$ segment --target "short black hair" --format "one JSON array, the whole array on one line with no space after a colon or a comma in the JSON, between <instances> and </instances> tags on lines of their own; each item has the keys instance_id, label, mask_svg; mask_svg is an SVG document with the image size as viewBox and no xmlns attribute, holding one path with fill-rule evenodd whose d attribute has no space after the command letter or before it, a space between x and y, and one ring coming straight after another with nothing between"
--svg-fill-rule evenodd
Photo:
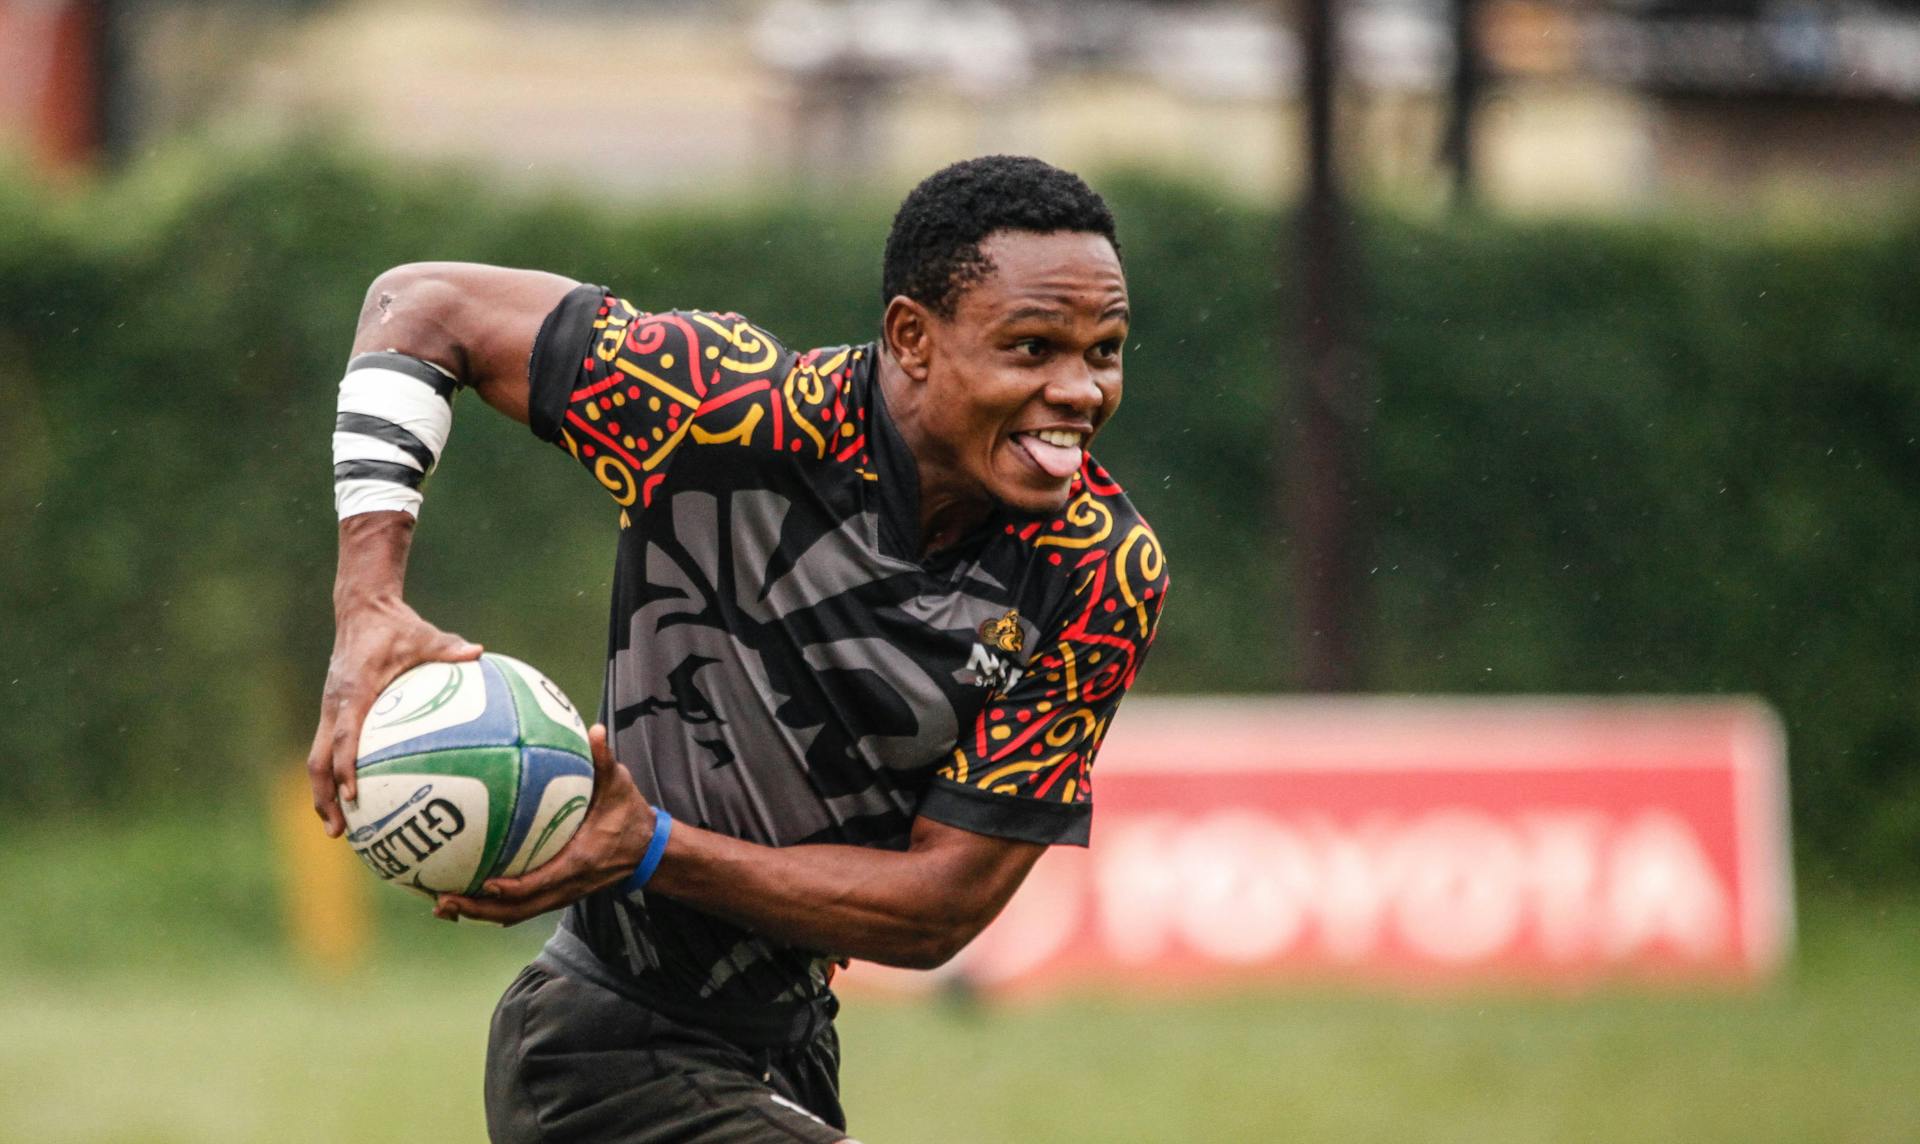
<instances>
[{"instance_id":1,"label":"short black hair","mask_svg":"<svg viewBox=\"0 0 1920 1144\"><path fill-rule=\"evenodd\" d=\"M927 177L907 195L896 214L884 249L882 305L903 294L943 317L950 317L960 292L992 271L991 263L980 251L980 243L993 232L1008 230L1038 233L1081 232L1103 235L1119 251L1113 216L1105 201L1078 176L1033 157L994 155L957 162Z\"/></svg>"}]
</instances>

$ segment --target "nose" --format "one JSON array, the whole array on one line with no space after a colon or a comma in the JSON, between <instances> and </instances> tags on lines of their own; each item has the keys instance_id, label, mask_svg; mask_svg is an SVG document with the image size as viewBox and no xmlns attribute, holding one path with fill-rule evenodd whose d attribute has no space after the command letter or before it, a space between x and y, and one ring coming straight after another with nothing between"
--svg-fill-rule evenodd
<instances>
[{"instance_id":1,"label":"nose","mask_svg":"<svg viewBox=\"0 0 1920 1144\"><path fill-rule=\"evenodd\" d=\"M1091 417L1105 403L1106 395L1096 378L1095 372L1084 362L1072 362L1066 364L1050 378L1043 394L1049 404Z\"/></svg>"}]
</instances>

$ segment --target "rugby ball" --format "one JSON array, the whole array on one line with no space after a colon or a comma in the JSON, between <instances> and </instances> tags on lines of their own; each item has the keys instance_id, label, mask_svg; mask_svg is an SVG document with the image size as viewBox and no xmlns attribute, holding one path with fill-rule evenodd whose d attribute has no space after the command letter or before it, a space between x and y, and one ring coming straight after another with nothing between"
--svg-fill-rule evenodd
<instances>
[{"instance_id":1,"label":"rugby ball","mask_svg":"<svg viewBox=\"0 0 1920 1144\"><path fill-rule=\"evenodd\" d=\"M541 865L563 847L583 821L592 793L592 764L583 720L561 690L536 669L510 657L489 653L472 662L422 664L401 675L381 692L362 728L357 757L357 801L345 808L346 836L355 853L380 879L430 896L442 892L471 894L489 877L519 875Z\"/></svg>"}]
</instances>

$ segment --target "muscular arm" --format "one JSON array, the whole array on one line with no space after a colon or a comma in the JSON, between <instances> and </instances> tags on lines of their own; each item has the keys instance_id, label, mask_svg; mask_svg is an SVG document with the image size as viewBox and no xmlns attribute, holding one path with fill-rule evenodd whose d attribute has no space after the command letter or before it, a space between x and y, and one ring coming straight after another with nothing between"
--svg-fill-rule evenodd
<instances>
[{"instance_id":1,"label":"muscular arm","mask_svg":"<svg viewBox=\"0 0 1920 1144\"><path fill-rule=\"evenodd\" d=\"M773 848L675 823L666 853L645 892L666 895L755 931L798 946L909 968L930 968L946 962L1000 912L1045 848L1039 844L988 837L919 817L905 852L826 844ZM653 815L625 770L613 762L602 726L590 729L596 772L593 805L581 829L558 856L527 877L489 880L484 898L442 896L436 914L514 924L622 880L634 869L651 838Z\"/></svg>"},{"instance_id":2,"label":"muscular arm","mask_svg":"<svg viewBox=\"0 0 1920 1144\"><path fill-rule=\"evenodd\" d=\"M931 968L947 961L999 913L1044 849L1042 845L983 836L922 818L915 820L909 850L899 852L838 845L813 845L776 849L676 825L666 857L648 888L795 945L911 968Z\"/></svg>"},{"instance_id":3,"label":"muscular arm","mask_svg":"<svg viewBox=\"0 0 1920 1144\"><path fill-rule=\"evenodd\" d=\"M394 350L441 365L493 407L524 424L528 419L528 360L543 319L577 283L565 277L543 272L449 262L407 264L382 273L371 286L360 315L352 353Z\"/></svg>"},{"instance_id":4,"label":"muscular arm","mask_svg":"<svg viewBox=\"0 0 1920 1144\"><path fill-rule=\"evenodd\" d=\"M472 659L481 648L429 624L403 602L404 573L415 521L406 511L379 511L350 516L341 521L334 598L336 640L323 695L321 715L307 765L314 807L332 837L346 827L337 799L356 796L353 765L361 726L379 690L404 670L425 661ZM554 274L458 263L419 263L393 268L374 280L361 311L352 353L393 350L439 365L479 394L487 404L524 423L528 416L527 361L543 318L576 283Z\"/></svg>"}]
</instances>

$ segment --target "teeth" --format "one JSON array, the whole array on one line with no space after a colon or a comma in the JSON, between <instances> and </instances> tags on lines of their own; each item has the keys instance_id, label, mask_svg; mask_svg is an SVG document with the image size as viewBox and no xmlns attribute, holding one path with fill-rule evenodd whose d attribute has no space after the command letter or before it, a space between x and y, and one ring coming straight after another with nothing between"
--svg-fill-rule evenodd
<instances>
[{"instance_id":1,"label":"teeth","mask_svg":"<svg viewBox=\"0 0 1920 1144\"><path fill-rule=\"evenodd\" d=\"M1035 432L1031 435L1049 444L1062 447L1078 447L1082 442L1083 436L1080 432L1065 430L1045 430Z\"/></svg>"}]
</instances>

